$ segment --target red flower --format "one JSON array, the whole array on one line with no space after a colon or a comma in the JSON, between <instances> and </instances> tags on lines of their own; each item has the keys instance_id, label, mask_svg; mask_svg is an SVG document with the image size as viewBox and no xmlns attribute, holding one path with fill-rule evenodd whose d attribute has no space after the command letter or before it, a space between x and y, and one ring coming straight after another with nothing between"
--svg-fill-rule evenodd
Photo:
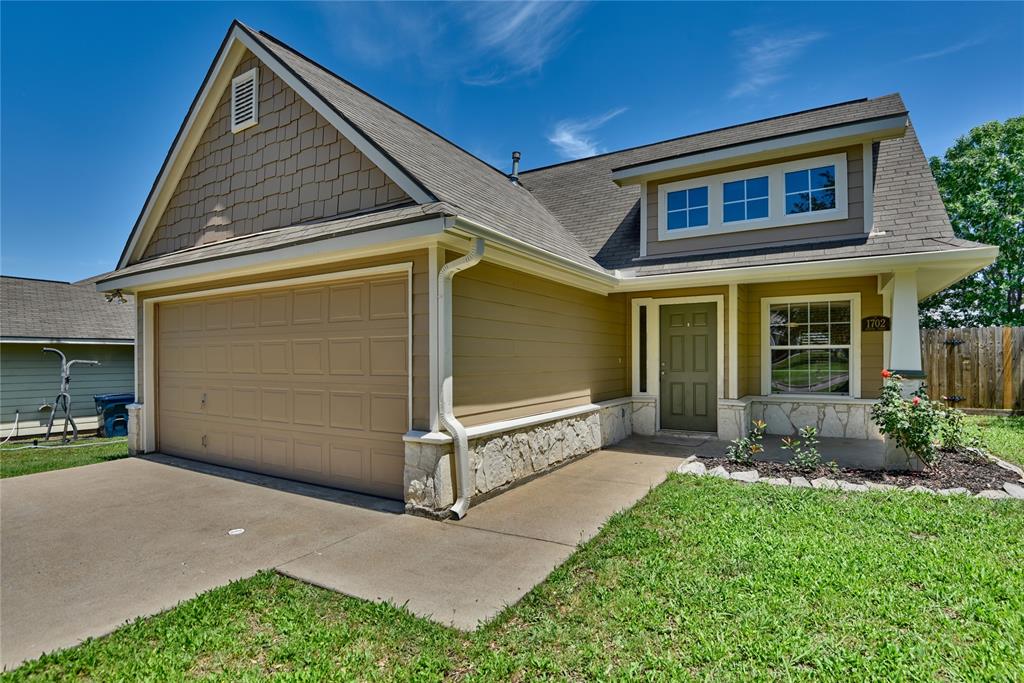
<instances>
[{"instance_id":1,"label":"red flower","mask_svg":"<svg viewBox=\"0 0 1024 683\"><path fill-rule=\"evenodd\" d=\"M919 405L921 401L920 397L916 396L914 397L913 398L912 403L915 407Z\"/></svg>"},{"instance_id":2,"label":"red flower","mask_svg":"<svg viewBox=\"0 0 1024 683\"><path fill-rule=\"evenodd\" d=\"M883 369L881 373L881 376L885 379L891 378L892 374L889 370L885 369Z\"/></svg>"}]
</instances>

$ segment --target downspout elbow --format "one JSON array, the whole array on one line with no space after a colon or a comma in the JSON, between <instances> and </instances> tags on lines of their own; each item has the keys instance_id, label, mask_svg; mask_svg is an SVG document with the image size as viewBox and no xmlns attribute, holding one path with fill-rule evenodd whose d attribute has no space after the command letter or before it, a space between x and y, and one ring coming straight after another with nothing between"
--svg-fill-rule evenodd
<instances>
[{"instance_id":1,"label":"downspout elbow","mask_svg":"<svg viewBox=\"0 0 1024 683\"><path fill-rule=\"evenodd\" d=\"M443 266L438 273L438 322L443 351L440 358L439 407L438 422L452 437L456 471L458 496L450 511L457 519L463 518L468 510L471 496L469 481L469 449L466 429L455 416L453 400L452 319L452 282L455 275L479 263L485 251L485 241L481 238L475 238L469 253Z\"/></svg>"}]
</instances>

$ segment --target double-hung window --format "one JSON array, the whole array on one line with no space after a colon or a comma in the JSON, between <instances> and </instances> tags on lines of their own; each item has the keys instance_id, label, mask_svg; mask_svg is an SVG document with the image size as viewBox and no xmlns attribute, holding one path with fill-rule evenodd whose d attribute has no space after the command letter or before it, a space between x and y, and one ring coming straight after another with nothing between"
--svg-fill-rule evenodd
<instances>
[{"instance_id":1,"label":"double-hung window","mask_svg":"<svg viewBox=\"0 0 1024 683\"><path fill-rule=\"evenodd\" d=\"M770 393L775 394L817 394L850 395L853 384L855 299L841 299L774 302L767 302L767 333Z\"/></svg>"},{"instance_id":2,"label":"double-hung window","mask_svg":"<svg viewBox=\"0 0 1024 683\"><path fill-rule=\"evenodd\" d=\"M832 210L836 208L836 170L834 165L818 167L785 173L785 210L787 215L821 211Z\"/></svg>"},{"instance_id":3,"label":"double-hung window","mask_svg":"<svg viewBox=\"0 0 1024 683\"><path fill-rule=\"evenodd\" d=\"M666 201L667 211L667 229L672 230L687 228L704 227L708 226L708 186L703 186L668 192Z\"/></svg>"},{"instance_id":4,"label":"double-hung window","mask_svg":"<svg viewBox=\"0 0 1024 683\"><path fill-rule=\"evenodd\" d=\"M767 175L723 183L723 223L768 218L769 214L769 179Z\"/></svg>"}]
</instances>

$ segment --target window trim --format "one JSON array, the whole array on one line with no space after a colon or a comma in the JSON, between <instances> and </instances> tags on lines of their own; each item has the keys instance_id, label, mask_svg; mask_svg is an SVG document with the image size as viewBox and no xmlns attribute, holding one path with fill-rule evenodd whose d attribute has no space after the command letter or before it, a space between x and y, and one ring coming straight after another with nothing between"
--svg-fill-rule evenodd
<instances>
[{"instance_id":1,"label":"window trim","mask_svg":"<svg viewBox=\"0 0 1024 683\"><path fill-rule=\"evenodd\" d=\"M726 173L696 177L686 180L660 184L658 188L658 240L663 241L812 223L842 220L849 218L848 196L847 153L840 153L800 159L783 163L759 166ZM819 166L834 165L836 169L836 209L786 215L785 210L785 173ZM723 219L724 201L723 185L727 182L754 178L768 175L769 189L769 214L767 218L750 219L726 223ZM708 185L709 223L707 227L667 229L667 193L699 187Z\"/></svg>"},{"instance_id":2,"label":"window trim","mask_svg":"<svg viewBox=\"0 0 1024 683\"><path fill-rule=\"evenodd\" d=\"M820 400L826 400L834 395L857 399L861 397L860 377L861 355L862 351L860 323L861 315L861 292L856 292L845 293L811 294L761 298L760 338L761 376L761 396L796 397L810 397ZM845 395L818 393L795 393L771 394L771 385L770 308L772 304L811 302L811 303L823 301L849 302L851 307L850 377L850 393Z\"/></svg>"}]
</instances>

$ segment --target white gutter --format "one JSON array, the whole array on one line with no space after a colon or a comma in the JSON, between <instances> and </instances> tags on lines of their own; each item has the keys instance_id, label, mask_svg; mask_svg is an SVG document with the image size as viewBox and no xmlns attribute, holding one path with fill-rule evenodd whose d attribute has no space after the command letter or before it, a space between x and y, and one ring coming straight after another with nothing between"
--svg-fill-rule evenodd
<instances>
[{"instance_id":1,"label":"white gutter","mask_svg":"<svg viewBox=\"0 0 1024 683\"><path fill-rule=\"evenodd\" d=\"M438 337L439 355L439 425L451 434L453 442L453 453L456 463L456 469L458 498L450 510L457 519L464 518L469 506L471 493L469 482L469 449L466 429L454 415L453 398L452 313L452 282L455 275L479 263L484 254L485 242L483 238L474 238L471 252L443 266L437 275L437 307L439 331Z\"/></svg>"}]
</instances>

